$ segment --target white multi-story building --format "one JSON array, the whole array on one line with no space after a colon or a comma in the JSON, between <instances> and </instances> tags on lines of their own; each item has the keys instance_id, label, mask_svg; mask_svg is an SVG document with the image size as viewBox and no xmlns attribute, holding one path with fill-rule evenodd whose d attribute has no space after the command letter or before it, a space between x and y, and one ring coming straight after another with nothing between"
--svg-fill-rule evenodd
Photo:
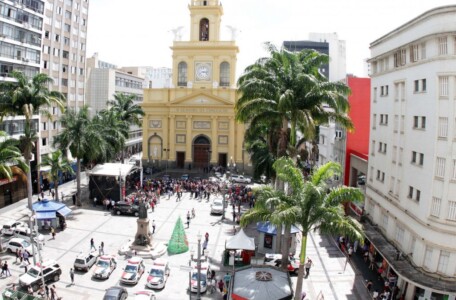
<instances>
[{"instance_id":1,"label":"white multi-story building","mask_svg":"<svg viewBox=\"0 0 456 300\"><path fill-rule=\"evenodd\" d=\"M396 273L398 279L397 284L406 299L443 299L454 300L456 293L456 11L456 4L428 11L371 43L371 72L372 82L370 142L365 210L372 225L366 225L367 236L388 267L384 274Z\"/></svg>"},{"instance_id":2,"label":"white multi-story building","mask_svg":"<svg viewBox=\"0 0 456 300\"><path fill-rule=\"evenodd\" d=\"M329 47L329 54L330 59L329 66L329 81L333 81L332 82L344 80L346 76L346 44L345 40L339 40L337 33L309 33L309 41L320 42L324 42L328 43Z\"/></svg>"},{"instance_id":3,"label":"white multi-story building","mask_svg":"<svg viewBox=\"0 0 456 300\"><path fill-rule=\"evenodd\" d=\"M104 109L108 109L107 101L113 101L115 93L121 93L134 96L135 104L139 104L143 102L143 88L144 78L133 75L117 69L115 65L99 60L96 52L92 57L87 59L87 73L86 96L86 102L90 109L91 116ZM130 126L129 138L126 143L126 152L132 154L140 152L142 148L142 126Z\"/></svg>"},{"instance_id":4,"label":"white multi-story building","mask_svg":"<svg viewBox=\"0 0 456 300\"><path fill-rule=\"evenodd\" d=\"M41 72L53 78L54 82L50 89L63 93L67 100L66 106L76 109L82 107L84 103L86 48L88 14L89 0L46 0L45 3L42 50ZM52 145L54 138L60 131L60 124L59 119L61 112L56 106L49 108L50 118L45 115L41 115L40 128L41 137L40 142L40 154L45 155L53 151Z\"/></svg>"},{"instance_id":5,"label":"white multi-story building","mask_svg":"<svg viewBox=\"0 0 456 300\"><path fill-rule=\"evenodd\" d=\"M121 67L120 70L133 75L144 78L144 88L169 88L171 84L172 72L172 68L162 67L158 68L146 66L137 66L135 67Z\"/></svg>"}]
</instances>

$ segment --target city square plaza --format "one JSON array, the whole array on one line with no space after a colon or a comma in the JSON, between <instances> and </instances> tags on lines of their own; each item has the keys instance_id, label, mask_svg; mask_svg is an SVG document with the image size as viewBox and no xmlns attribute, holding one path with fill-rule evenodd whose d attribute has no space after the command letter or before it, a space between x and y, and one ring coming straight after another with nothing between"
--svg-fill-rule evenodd
<instances>
[{"instance_id":1,"label":"city square plaza","mask_svg":"<svg viewBox=\"0 0 456 300\"><path fill-rule=\"evenodd\" d=\"M76 190L76 184L72 181L58 187L64 194L66 204L73 210L67 221L67 228L63 231L58 230L54 241L48 231L42 231L46 242L41 252L43 260L54 259L60 264L62 271L59 282L55 282L57 295L63 299L102 299L107 288L118 285L126 287L129 293L129 298L133 299L134 292L145 289L147 274L144 274L136 285L128 286L120 283L121 274L128 258L123 255L118 255L118 250L130 239L134 238L137 228L136 217L112 215L100 206L94 208L88 199L84 199L82 207L72 206L71 196ZM233 221L229 218L231 211L229 206L226 214L228 218L222 221L220 216L210 216L210 202L189 199L190 193L184 193L181 201L177 203L174 195L168 200L164 195L153 211L148 210L148 218L156 222L156 231L153 237L155 241L169 243L176 221L180 217L185 221L187 212L195 208L196 216L185 231L189 246L197 256L197 234L209 233L209 262L218 279L223 277L227 272L231 273L232 267L222 265L222 255L225 249L225 242L233 236ZM345 266L346 258L339 250L332 239L321 236L317 233L311 233L307 245L307 254L314 262L309 278L304 280L303 290L307 293L307 299L370 299L360 274L354 271L350 265ZM107 280L92 279L92 269L87 272L75 272L75 284L71 286L70 271L79 252L89 252L92 237L97 248L104 241L104 253L116 255L118 266ZM180 300L188 298L189 273L181 267L188 266L191 250L181 254L173 255L164 254L161 258L167 259L170 264L170 275L164 289L155 291L158 299ZM28 221L27 199L25 199L0 210L0 225L12 220ZM18 283L19 276L25 272L16 261L15 255L10 253L1 253L1 259L9 263L12 276L0 278L0 287L2 291L13 283ZM202 294L202 299L222 299L222 293L218 292ZM245 229L247 236L254 237L258 244L258 233L253 225ZM146 273L153 263L152 259L145 258ZM83 174L83 189L87 189L87 177ZM292 286L294 290L297 277L292 275ZM191 299L196 299L196 294L192 293ZM263 256L257 253L258 259ZM34 194L34 202L38 198Z\"/></svg>"}]
</instances>

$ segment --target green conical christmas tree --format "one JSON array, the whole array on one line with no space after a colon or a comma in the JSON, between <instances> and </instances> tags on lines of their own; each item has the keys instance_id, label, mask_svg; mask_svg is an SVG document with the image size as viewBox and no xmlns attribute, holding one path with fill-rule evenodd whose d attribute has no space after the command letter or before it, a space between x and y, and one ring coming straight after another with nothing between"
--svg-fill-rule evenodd
<instances>
[{"instance_id":1,"label":"green conical christmas tree","mask_svg":"<svg viewBox=\"0 0 456 300\"><path fill-rule=\"evenodd\" d=\"M186 252L189 250L187 238L184 229L182 219L179 217L174 228L171 238L168 244L168 252L171 254L177 254Z\"/></svg>"}]
</instances>

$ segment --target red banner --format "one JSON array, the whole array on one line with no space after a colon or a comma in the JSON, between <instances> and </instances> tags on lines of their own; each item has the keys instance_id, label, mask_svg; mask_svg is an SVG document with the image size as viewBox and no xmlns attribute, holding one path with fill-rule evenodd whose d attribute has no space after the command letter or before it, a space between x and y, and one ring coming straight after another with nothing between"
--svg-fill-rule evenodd
<instances>
[{"instance_id":1,"label":"red banner","mask_svg":"<svg viewBox=\"0 0 456 300\"><path fill-rule=\"evenodd\" d=\"M8 178L4 179L0 179L0 186L7 184L11 182L14 182L18 180L18 178L15 174L15 176L13 176L11 180L7 179Z\"/></svg>"}]
</instances>

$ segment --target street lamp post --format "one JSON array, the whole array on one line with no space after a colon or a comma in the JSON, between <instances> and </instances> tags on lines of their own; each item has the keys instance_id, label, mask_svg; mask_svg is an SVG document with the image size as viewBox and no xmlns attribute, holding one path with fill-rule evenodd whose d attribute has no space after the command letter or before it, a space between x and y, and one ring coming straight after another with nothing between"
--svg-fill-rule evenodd
<instances>
[{"instance_id":1,"label":"street lamp post","mask_svg":"<svg viewBox=\"0 0 456 300\"><path fill-rule=\"evenodd\" d=\"M191 300L191 282L192 272L190 269L189 274L189 299ZM190 257L189 263L189 267L191 267L191 264L193 260L194 254L194 250L192 246L192 249L190 251L191 256Z\"/></svg>"},{"instance_id":2,"label":"street lamp post","mask_svg":"<svg viewBox=\"0 0 456 300\"><path fill-rule=\"evenodd\" d=\"M197 300L201 300L201 240L202 236L200 232L198 232L197 237L198 241L197 256L197 294Z\"/></svg>"},{"instance_id":3,"label":"street lamp post","mask_svg":"<svg viewBox=\"0 0 456 300\"><path fill-rule=\"evenodd\" d=\"M36 265L35 248L34 240L33 229L33 218L34 220L33 212L29 212L28 214L29 220L30 236L30 240L32 247L33 264Z\"/></svg>"},{"instance_id":4,"label":"street lamp post","mask_svg":"<svg viewBox=\"0 0 456 300\"><path fill-rule=\"evenodd\" d=\"M222 198L223 196L222 203L223 206L222 211L222 220L226 219L225 218L225 214L226 200L226 194L228 189L227 188L225 184L222 187Z\"/></svg>"},{"instance_id":5,"label":"street lamp post","mask_svg":"<svg viewBox=\"0 0 456 300\"><path fill-rule=\"evenodd\" d=\"M38 250L38 256L40 264L40 273L43 288L44 286L45 288L45 284L43 270L43 263L40 249L42 248L38 247L37 246ZM38 237L38 241L40 244L40 245L44 244L44 236L41 234L39 234Z\"/></svg>"}]
</instances>

